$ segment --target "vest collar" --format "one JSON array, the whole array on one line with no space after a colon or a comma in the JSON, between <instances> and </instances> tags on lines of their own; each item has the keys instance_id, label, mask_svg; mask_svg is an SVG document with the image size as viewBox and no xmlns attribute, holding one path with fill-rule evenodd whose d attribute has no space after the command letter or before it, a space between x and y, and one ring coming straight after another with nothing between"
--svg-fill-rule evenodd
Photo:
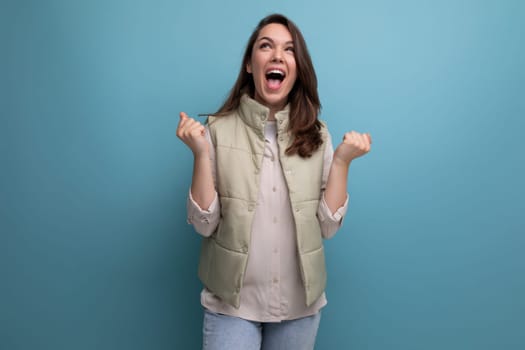
<instances>
[{"instance_id":1,"label":"vest collar","mask_svg":"<svg viewBox=\"0 0 525 350\"><path fill-rule=\"evenodd\" d=\"M264 127L269 115L270 109L267 107L261 104L246 94L241 97L239 109L239 114L244 123L257 131L257 133L264 137ZM283 110L276 112L275 117L280 127L279 126L280 131L288 125L289 113L289 104L287 104Z\"/></svg>"}]
</instances>

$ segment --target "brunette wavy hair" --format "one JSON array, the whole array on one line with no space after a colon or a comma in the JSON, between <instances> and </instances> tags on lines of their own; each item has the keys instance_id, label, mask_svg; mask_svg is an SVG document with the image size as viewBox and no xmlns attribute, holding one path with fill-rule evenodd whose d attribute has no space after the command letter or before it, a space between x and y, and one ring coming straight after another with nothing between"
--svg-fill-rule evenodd
<instances>
[{"instance_id":1,"label":"brunette wavy hair","mask_svg":"<svg viewBox=\"0 0 525 350\"><path fill-rule=\"evenodd\" d=\"M288 96L288 102L290 106L289 125L289 131L292 135L292 143L286 150L287 155L297 154L301 157L307 158L322 145L321 129L322 125L318 118L321 107L317 89L317 77L303 35L295 24L282 14L272 14L262 19L253 32L248 40L239 74L236 81L224 103L213 116L225 115L235 110L239 107L242 95L246 93L253 98L255 93L255 87L252 74L247 72L246 67L251 59L254 44L258 37L262 28L269 24L275 23L284 25L291 34L294 46L297 75L295 83Z\"/></svg>"}]
</instances>

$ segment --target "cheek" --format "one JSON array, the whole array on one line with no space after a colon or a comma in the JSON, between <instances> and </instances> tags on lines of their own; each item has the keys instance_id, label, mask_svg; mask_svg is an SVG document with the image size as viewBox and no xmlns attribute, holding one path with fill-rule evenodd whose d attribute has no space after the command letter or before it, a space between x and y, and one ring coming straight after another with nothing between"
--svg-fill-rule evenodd
<instances>
[{"instance_id":1,"label":"cheek","mask_svg":"<svg viewBox=\"0 0 525 350\"><path fill-rule=\"evenodd\" d=\"M295 65L292 70L291 68L292 73L291 75L292 79L290 80L292 80L292 84L294 84L297 78L297 73Z\"/></svg>"},{"instance_id":2,"label":"cheek","mask_svg":"<svg viewBox=\"0 0 525 350\"><path fill-rule=\"evenodd\" d=\"M255 69L254 69L252 74L254 82L257 84L262 83L265 77L262 75L261 75L259 70Z\"/></svg>"},{"instance_id":3,"label":"cheek","mask_svg":"<svg viewBox=\"0 0 525 350\"><path fill-rule=\"evenodd\" d=\"M259 62L252 62L251 68L254 79L258 79L260 77L261 73L261 69L259 64L257 63Z\"/></svg>"}]
</instances>

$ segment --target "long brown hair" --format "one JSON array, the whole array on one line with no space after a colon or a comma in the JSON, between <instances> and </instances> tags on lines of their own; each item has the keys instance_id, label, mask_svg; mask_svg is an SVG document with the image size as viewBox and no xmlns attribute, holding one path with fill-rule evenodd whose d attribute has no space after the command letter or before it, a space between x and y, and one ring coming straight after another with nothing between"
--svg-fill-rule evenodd
<instances>
[{"instance_id":1,"label":"long brown hair","mask_svg":"<svg viewBox=\"0 0 525 350\"><path fill-rule=\"evenodd\" d=\"M224 103L214 115L218 116L225 115L235 110L239 107L242 95L246 93L253 98L255 93L255 87L252 74L247 73L246 67L251 59L254 44L262 28L269 24L275 23L284 25L290 33L293 39L297 74L297 78L293 87L288 96L288 101L290 105L289 130L293 137L292 143L286 150L287 155L297 154L305 159L322 145L321 130L322 125L318 119L321 106L317 89L317 77L303 35L295 24L286 17L280 14L272 14L262 19L251 35L246 46L242 64L236 81Z\"/></svg>"}]
</instances>

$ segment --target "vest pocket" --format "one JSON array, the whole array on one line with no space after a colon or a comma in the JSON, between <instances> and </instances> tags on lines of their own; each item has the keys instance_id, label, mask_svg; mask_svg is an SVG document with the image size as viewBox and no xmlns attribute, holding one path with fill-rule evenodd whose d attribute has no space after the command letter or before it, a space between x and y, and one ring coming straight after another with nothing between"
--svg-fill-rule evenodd
<instances>
[{"instance_id":1,"label":"vest pocket","mask_svg":"<svg viewBox=\"0 0 525 350\"><path fill-rule=\"evenodd\" d=\"M199 266L199 276L204 285L215 295L233 306L238 307L240 298L239 297L240 290L242 285L243 277L247 261L247 254L239 253L225 248L220 245L212 238L203 239L202 249Z\"/></svg>"},{"instance_id":2,"label":"vest pocket","mask_svg":"<svg viewBox=\"0 0 525 350\"><path fill-rule=\"evenodd\" d=\"M306 253L317 250L322 246L322 238L320 225L317 217L317 213L319 202L318 200L314 200L296 203L293 210L297 232L299 253Z\"/></svg>"},{"instance_id":3,"label":"vest pocket","mask_svg":"<svg viewBox=\"0 0 525 350\"><path fill-rule=\"evenodd\" d=\"M306 301L307 305L311 305L314 302L321 296L325 289L327 276L326 273L326 269L324 251L322 245L320 249L301 255L301 260L302 260L304 284L306 293Z\"/></svg>"},{"instance_id":4,"label":"vest pocket","mask_svg":"<svg viewBox=\"0 0 525 350\"><path fill-rule=\"evenodd\" d=\"M251 226L253 219L254 209L251 209L250 204L248 201L235 198L221 197L221 210L223 214L220 221L215 238L219 245L226 249L242 253L247 253L250 241L251 233Z\"/></svg>"}]
</instances>

